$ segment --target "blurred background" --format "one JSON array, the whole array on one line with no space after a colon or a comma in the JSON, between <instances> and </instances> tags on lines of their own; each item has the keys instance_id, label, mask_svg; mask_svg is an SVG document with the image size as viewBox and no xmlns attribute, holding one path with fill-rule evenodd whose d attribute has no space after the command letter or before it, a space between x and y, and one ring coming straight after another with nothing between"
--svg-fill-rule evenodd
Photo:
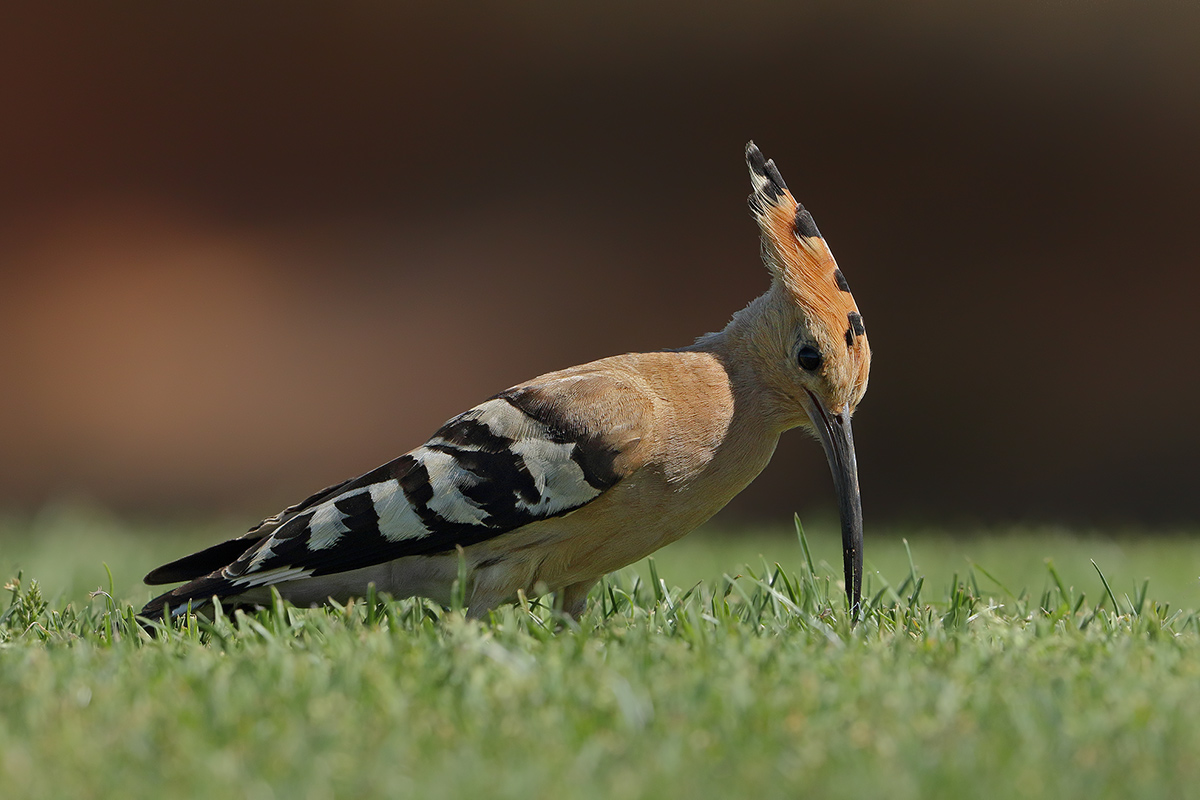
<instances>
[{"instance_id":1,"label":"blurred background","mask_svg":"<svg viewBox=\"0 0 1200 800\"><path fill-rule=\"evenodd\" d=\"M526 3L415 9L401 4L126 4L88 9L6 8L0 43L0 509L27 514L54 503L84 501L125 514L244 515L246 524L419 444L446 418L535 374L620 352L678 346L714 329L765 288L741 148L753 137L815 217L855 291L876 354L870 390L855 420L867 522L1062 522L1078 525L1194 526L1200 462L1197 220L1200 203L1200 5L1096 2L967 4L945 1L903 6L830 3L606 4L602 14L578 4ZM796 433L784 438L772 466L719 518L729 523L833 512L833 490L820 447Z\"/></svg>"}]
</instances>

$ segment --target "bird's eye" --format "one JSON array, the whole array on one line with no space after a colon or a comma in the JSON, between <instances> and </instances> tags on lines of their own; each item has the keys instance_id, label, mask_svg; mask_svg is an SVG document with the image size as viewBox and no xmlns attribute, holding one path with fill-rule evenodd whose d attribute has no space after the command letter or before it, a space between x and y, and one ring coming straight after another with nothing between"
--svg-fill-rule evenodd
<instances>
[{"instance_id":1,"label":"bird's eye","mask_svg":"<svg viewBox=\"0 0 1200 800\"><path fill-rule=\"evenodd\" d=\"M822 362L822 355L816 348L811 345L806 345L801 347L797 354L797 361L802 368L808 371L814 371L818 369Z\"/></svg>"}]
</instances>

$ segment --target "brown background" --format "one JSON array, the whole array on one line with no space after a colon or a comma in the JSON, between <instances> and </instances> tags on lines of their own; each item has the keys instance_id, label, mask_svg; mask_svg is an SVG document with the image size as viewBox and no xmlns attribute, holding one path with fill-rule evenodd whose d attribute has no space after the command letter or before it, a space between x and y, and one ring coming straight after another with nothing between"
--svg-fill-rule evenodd
<instances>
[{"instance_id":1,"label":"brown background","mask_svg":"<svg viewBox=\"0 0 1200 800\"><path fill-rule=\"evenodd\" d=\"M926 2L910 10L852 4L610 4L594 15L578 4L504 4L437 13L380 2L317 10L313 5L125 4L92 11L4 11L0 42L0 508L29 510L62 498L87 498L124 511L263 513L414 447L445 418L527 376L617 352L680 345L723 322L764 287L740 149L754 137L815 216L854 288L876 351L870 392L855 421L869 519L1058 519L1097 524L1195 522L1200 446L1197 221L1200 198L1200 7L1193 4ZM831 508L832 487L818 447L798 434L786 437L772 465L727 516L775 518Z\"/></svg>"}]
</instances>

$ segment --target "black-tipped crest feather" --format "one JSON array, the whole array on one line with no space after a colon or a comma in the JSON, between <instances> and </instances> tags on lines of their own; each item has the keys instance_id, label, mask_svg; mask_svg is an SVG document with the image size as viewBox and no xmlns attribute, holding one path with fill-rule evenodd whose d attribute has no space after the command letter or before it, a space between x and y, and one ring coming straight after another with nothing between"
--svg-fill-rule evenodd
<instances>
[{"instance_id":1,"label":"black-tipped crest feather","mask_svg":"<svg viewBox=\"0 0 1200 800\"><path fill-rule=\"evenodd\" d=\"M757 200L758 195L762 194L768 202L773 202L788 188L773 160L767 160L752 141L746 145L746 163L753 173L766 179L765 185L757 188L755 192L750 198L750 203L756 212L760 212L764 209Z\"/></svg>"},{"instance_id":2,"label":"black-tipped crest feather","mask_svg":"<svg viewBox=\"0 0 1200 800\"><path fill-rule=\"evenodd\" d=\"M821 235L811 214L802 205L798 205L795 216L793 226L794 231L798 236L805 237L821 238Z\"/></svg>"}]
</instances>

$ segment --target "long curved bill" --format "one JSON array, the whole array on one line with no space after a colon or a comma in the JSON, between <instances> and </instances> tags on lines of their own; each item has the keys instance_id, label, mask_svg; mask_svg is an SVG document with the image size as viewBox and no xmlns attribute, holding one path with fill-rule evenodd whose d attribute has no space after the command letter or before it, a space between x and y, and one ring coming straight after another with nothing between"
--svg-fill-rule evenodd
<instances>
[{"instance_id":1,"label":"long curved bill","mask_svg":"<svg viewBox=\"0 0 1200 800\"><path fill-rule=\"evenodd\" d=\"M849 405L836 413L829 412L816 396L809 392L808 397L811 408L807 409L821 440L832 474L838 498L842 535L846 594L849 600L852 620L857 618L861 601L863 532L861 500Z\"/></svg>"}]
</instances>

